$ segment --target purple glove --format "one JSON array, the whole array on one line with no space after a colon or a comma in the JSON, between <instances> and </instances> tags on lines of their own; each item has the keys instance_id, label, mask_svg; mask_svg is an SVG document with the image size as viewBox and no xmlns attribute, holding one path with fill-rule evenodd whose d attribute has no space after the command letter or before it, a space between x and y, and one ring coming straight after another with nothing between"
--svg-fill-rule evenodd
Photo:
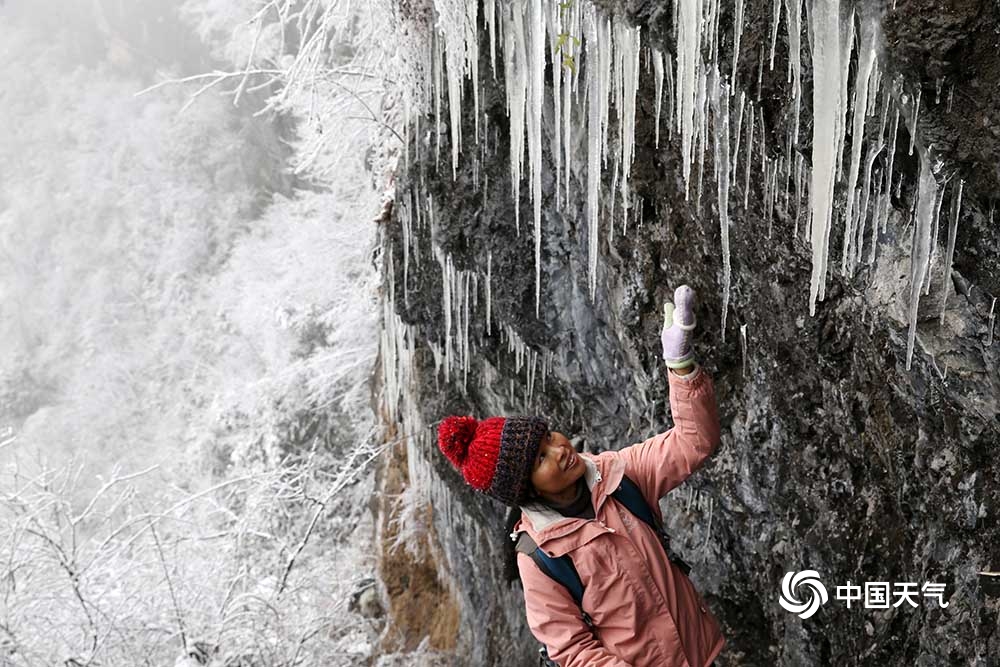
<instances>
[{"instance_id":1,"label":"purple glove","mask_svg":"<svg viewBox=\"0 0 1000 667\"><path fill-rule=\"evenodd\" d=\"M691 333L696 325L694 310L695 293L687 284L677 287L674 293L674 302L667 301L664 305L664 325L661 337L664 359L668 368L685 368L694 364L693 352L689 341Z\"/></svg>"}]
</instances>

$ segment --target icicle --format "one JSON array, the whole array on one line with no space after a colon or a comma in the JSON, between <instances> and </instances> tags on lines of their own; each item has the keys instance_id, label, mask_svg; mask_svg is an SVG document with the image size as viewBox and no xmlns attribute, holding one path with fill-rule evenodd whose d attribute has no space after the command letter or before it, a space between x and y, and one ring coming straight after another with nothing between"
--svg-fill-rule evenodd
<instances>
[{"instance_id":1,"label":"icicle","mask_svg":"<svg viewBox=\"0 0 1000 667\"><path fill-rule=\"evenodd\" d=\"M555 162L554 167L555 183L554 192L556 209L561 209L561 199L560 195L561 187L560 177L562 171L561 160L560 139L562 135L561 125L562 97L561 87L562 77L561 71L563 68L560 49L562 44L557 40L551 40L552 45L549 52L552 69L552 93L554 130L552 136L550 150ZM562 30L559 3L550 3L546 19L550 36L567 34ZM565 36L559 38L565 40Z\"/></svg>"},{"instance_id":2,"label":"icicle","mask_svg":"<svg viewBox=\"0 0 1000 667\"><path fill-rule=\"evenodd\" d=\"M855 10L852 6L849 15L849 19L846 25L847 32L841 45L840 103L838 107L837 122L837 131L835 135L837 142L835 146L836 166L834 181L835 183L841 179L847 117L846 113L849 104L848 87L851 58L855 39Z\"/></svg>"},{"instance_id":3,"label":"icicle","mask_svg":"<svg viewBox=\"0 0 1000 667\"><path fill-rule=\"evenodd\" d=\"M951 283L951 271L957 234L957 229L961 211L961 204L964 185L964 180L959 180L957 192L953 192L946 253L942 272L940 324L944 324L946 306L949 287Z\"/></svg>"},{"instance_id":4,"label":"icicle","mask_svg":"<svg viewBox=\"0 0 1000 667\"><path fill-rule=\"evenodd\" d=\"M661 104L662 100L664 71L663 56L662 52L657 49L653 48L652 52L656 92L655 117L655 147L659 147Z\"/></svg>"},{"instance_id":5,"label":"icicle","mask_svg":"<svg viewBox=\"0 0 1000 667\"><path fill-rule=\"evenodd\" d=\"M988 331L988 335L986 343L986 348L992 346L994 333L995 321L995 308L997 300L997 297L993 297L989 314L988 315L988 321L987 325Z\"/></svg>"},{"instance_id":6,"label":"icicle","mask_svg":"<svg viewBox=\"0 0 1000 667\"><path fill-rule=\"evenodd\" d=\"M764 122L763 107L758 108L760 124L761 167L761 174L767 179L768 170L768 163L766 137L766 127Z\"/></svg>"},{"instance_id":7,"label":"icicle","mask_svg":"<svg viewBox=\"0 0 1000 667\"><path fill-rule=\"evenodd\" d=\"M939 193L933 215L933 221L931 231L931 235L930 252L923 290L925 295L929 294L932 273L936 261L938 228L941 207L944 199L943 188Z\"/></svg>"},{"instance_id":8,"label":"icicle","mask_svg":"<svg viewBox=\"0 0 1000 667\"><path fill-rule=\"evenodd\" d=\"M802 154L796 151L795 156L795 165L796 172L795 179L796 207L794 228L793 235L793 239L798 237L798 228L801 217L801 206L803 198L803 181L804 159Z\"/></svg>"},{"instance_id":9,"label":"icicle","mask_svg":"<svg viewBox=\"0 0 1000 667\"><path fill-rule=\"evenodd\" d=\"M733 32L734 36L733 55L730 84L730 87L735 94L741 39L744 27L744 8L745 0L736 0ZM743 95L743 91L741 91L741 99Z\"/></svg>"},{"instance_id":10,"label":"icicle","mask_svg":"<svg viewBox=\"0 0 1000 667\"><path fill-rule=\"evenodd\" d=\"M674 123L675 114L674 109L675 91L672 58L668 52L664 66L667 79L667 92L666 96L668 109L668 117L667 124L669 141L673 139Z\"/></svg>"},{"instance_id":11,"label":"icicle","mask_svg":"<svg viewBox=\"0 0 1000 667\"><path fill-rule=\"evenodd\" d=\"M528 136L534 227L535 253L535 308L536 318L540 317L541 232L541 207L542 193L541 189L542 151L542 113L544 88L545 54L545 25L540 2L534 1L528 3L530 10L528 65L530 77L528 93L528 103L531 111L527 131Z\"/></svg>"},{"instance_id":12,"label":"icicle","mask_svg":"<svg viewBox=\"0 0 1000 667\"><path fill-rule=\"evenodd\" d=\"M869 144L865 165L865 170L863 180L863 193L858 214L857 237L849 261L849 275L854 273L857 264L860 260L862 255L864 235L870 198L872 179L872 171L875 160L880 153L884 144Z\"/></svg>"},{"instance_id":13,"label":"icicle","mask_svg":"<svg viewBox=\"0 0 1000 667\"><path fill-rule=\"evenodd\" d=\"M600 61L600 80L601 122L602 134L601 147L603 159L603 166L607 167L609 119L609 109L612 80L612 69L613 43L610 20L599 14L595 14L598 39L597 55ZM620 103L616 106L620 108Z\"/></svg>"},{"instance_id":14,"label":"icicle","mask_svg":"<svg viewBox=\"0 0 1000 667\"><path fill-rule=\"evenodd\" d=\"M618 108L620 135L622 173L621 190L626 218L628 214L628 205L627 190L634 150L635 134L635 104L639 81L640 31L627 25L619 17L615 24L615 55L620 64L616 69L622 77L616 86L620 90L621 102Z\"/></svg>"},{"instance_id":15,"label":"icicle","mask_svg":"<svg viewBox=\"0 0 1000 667\"><path fill-rule=\"evenodd\" d=\"M764 58L763 49L758 49L758 71L757 80L756 99L758 103L761 101L762 81Z\"/></svg>"},{"instance_id":16,"label":"icicle","mask_svg":"<svg viewBox=\"0 0 1000 667\"><path fill-rule=\"evenodd\" d=\"M722 342L725 343L726 324L730 294L731 271L729 233L729 217L728 210L730 175L729 87L721 81L717 63L712 71L711 94L711 102L714 118L714 143L715 151L714 162L716 167L719 203L718 201L723 259L723 283L721 329Z\"/></svg>"},{"instance_id":17,"label":"icicle","mask_svg":"<svg viewBox=\"0 0 1000 667\"><path fill-rule=\"evenodd\" d=\"M923 89L918 87L916 98L912 110L912 118L909 130L910 130L910 139L908 155L912 156L913 154L919 109Z\"/></svg>"},{"instance_id":18,"label":"icicle","mask_svg":"<svg viewBox=\"0 0 1000 667\"><path fill-rule=\"evenodd\" d=\"M700 214L700 208L704 167L704 161L708 138L707 87L708 74L702 70L699 74L698 102L696 108L696 117L699 121L698 140L698 172L696 198L696 211Z\"/></svg>"},{"instance_id":19,"label":"icicle","mask_svg":"<svg viewBox=\"0 0 1000 667\"><path fill-rule=\"evenodd\" d=\"M893 120L890 127L890 136L887 148L888 163L886 169L886 184L883 208L882 225L880 230L873 229L873 240L868 263L873 265L875 257L875 251L876 247L875 240L878 231L885 233L888 216L888 209L890 204L891 188L893 177L893 170L900 115L899 109L897 107L894 111Z\"/></svg>"},{"instance_id":20,"label":"icicle","mask_svg":"<svg viewBox=\"0 0 1000 667\"><path fill-rule=\"evenodd\" d=\"M600 56L601 46L598 41L598 18L592 9L586 16L587 32L586 37L587 51L588 143L588 190L587 197L588 219L588 264L590 297L593 301L596 291L596 269L597 261L600 193L602 117L607 104L605 90L602 85L604 78L602 68L607 61Z\"/></svg>"},{"instance_id":21,"label":"icicle","mask_svg":"<svg viewBox=\"0 0 1000 667\"><path fill-rule=\"evenodd\" d=\"M576 85L576 76L577 68L575 64L577 59L576 47L579 45L573 40L568 40L564 46L569 53L563 56L571 59L572 66L560 66L563 78L562 88L563 92L563 145L564 155L563 162L565 170L563 181L565 188L565 201L570 202L571 166L573 162L571 158L572 100L572 92ZM579 3L575 3L568 9L569 17L564 23L564 30L568 30L570 34L578 34L582 26Z\"/></svg>"},{"instance_id":22,"label":"icicle","mask_svg":"<svg viewBox=\"0 0 1000 667\"><path fill-rule=\"evenodd\" d=\"M610 247L614 240L614 223L615 201L615 192L618 186L620 158L616 155L613 167L613 172L611 188L611 195L609 203L610 205L607 217L609 221L608 232L608 243Z\"/></svg>"},{"instance_id":23,"label":"icicle","mask_svg":"<svg viewBox=\"0 0 1000 667\"><path fill-rule=\"evenodd\" d=\"M862 17L861 38L859 53L859 63L854 92L851 159L847 184L847 205L845 215L845 229L842 248L841 273L846 276L850 257L854 252L854 230L853 226L854 202L853 194L856 187L860 169L861 153L868 103L869 79L874 61L879 17L872 9L867 9Z\"/></svg>"},{"instance_id":24,"label":"icicle","mask_svg":"<svg viewBox=\"0 0 1000 667\"><path fill-rule=\"evenodd\" d=\"M747 324L743 323L740 327L742 359L742 376L746 378L747 366Z\"/></svg>"},{"instance_id":25,"label":"icicle","mask_svg":"<svg viewBox=\"0 0 1000 667\"><path fill-rule=\"evenodd\" d=\"M774 67L775 49L780 19L782 0L773 0L773 16L772 21L770 55L769 66L769 70L773 71Z\"/></svg>"},{"instance_id":26,"label":"icicle","mask_svg":"<svg viewBox=\"0 0 1000 667\"><path fill-rule=\"evenodd\" d=\"M739 152L745 100L745 92L741 90L739 99L734 141L731 153L731 159L732 163L731 170L731 179L735 182L737 178Z\"/></svg>"},{"instance_id":27,"label":"icicle","mask_svg":"<svg viewBox=\"0 0 1000 667\"><path fill-rule=\"evenodd\" d=\"M842 115L842 104L840 91L842 74L839 0L816 0L810 17L813 27L812 53L814 68L813 106L814 114L812 156L812 181L810 189L810 201L812 214L811 237L813 262L810 289L810 315L815 315L816 300L824 298L835 177L837 136L839 126L838 117Z\"/></svg>"},{"instance_id":28,"label":"icicle","mask_svg":"<svg viewBox=\"0 0 1000 667\"><path fill-rule=\"evenodd\" d=\"M920 169L917 198L917 207L911 248L910 273L909 324L906 357L906 370L910 370L915 340L918 306L921 289L928 263L931 240L931 226L938 190L926 151L920 151Z\"/></svg>"},{"instance_id":29,"label":"icicle","mask_svg":"<svg viewBox=\"0 0 1000 667\"><path fill-rule=\"evenodd\" d=\"M799 125L802 92L801 79L801 0L785 0L788 30L790 67L793 75L792 84L793 106L792 144L798 147Z\"/></svg>"},{"instance_id":30,"label":"icicle","mask_svg":"<svg viewBox=\"0 0 1000 667\"><path fill-rule=\"evenodd\" d=\"M689 187L693 154L693 139L695 131L695 113L696 91L699 78L702 11L702 0L677 0L678 7L677 38L677 89L678 129L682 138L682 170L687 192Z\"/></svg>"},{"instance_id":31,"label":"icicle","mask_svg":"<svg viewBox=\"0 0 1000 667\"><path fill-rule=\"evenodd\" d=\"M485 308L486 312L486 326L487 336L491 336L492 310L492 250L488 248L487 265L486 296L486 304Z\"/></svg>"},{"instance_id":32,"label":"icicle","mask_svg":"<svg viewBox=\"0 0 1000 667\"><path fill-rule=\"evenodd\" d=\"M487 22L489 35L490 51L490 58L491 68L493 73L494 81L496 80L496 15L495 0L484 0L484 13L487 18Z\"/></svg>"},{"instance_id":33,"label":"icicle","mask_svg":"<svg viewBox=\"0 0 1000 667\"><path fill-rule=\"evenodd\" d=\"M718 45L718 41L720 14L719 0L709 0L710 6L710 18L706 26L710 31L710 35L707 41L709 46L710 60L714 63L718 63L718 56L719 50Z\"/></svg>"},{"instance_id":34,"label":"icicle","mask_svg":"<svg viewBox=\"0 0 1000 667\"><path fill-rule=\"evenodd\" d=\"M504 40L505 76L507 107L509 116L511 185L515 216L515 222L518 235L520 231L519 220L519 198L521 175L523 166L525 137L525 118L528 90L528 57L525 42L525 34L522 15L523 3L510 3L504 13Z\"/></svg>"},{"instance_id":35,"label":"icicle","mask_svg":"<svg viewBox=\"0 0 1000 667\"><path fill-rule=\"evenodd\" d=\"M777 177L779 168L778 159L771 161L770 172L768 189L769 195L766 203L767 211L766 215L767 219L767 238L770 239L772 235L772 227L774 206L777 192ZM765 177L768 177L767 171L765 169Z\"/></svg>"},{"instance_id":36,"label":"icicle","mask_svg":"<svg viewBox=\"0 0 1000 667\"><path fill-rule=\"evenodd\" d=\"M433 47L434 94L435 102L435 134L436 150L435 165L436 169L440 170L440 147L441 125L441 99L440 92L442 88L443 69L440 39L435 36Z\"/></svg>"},{"instance_id":37,"label":"icicle","mask_svg":"<svg viewBox=\"0 0 1000 667\"><path fill-rule=\"evenodd\" d=\"M756 114L754 112L754 106L751 101L748 115L750 123L747 134L746 147L746 163L744 193L744 210L748 209L748 203L749 199L752 156L752 143L754 135Z\"/></svg>"}]
</instances>

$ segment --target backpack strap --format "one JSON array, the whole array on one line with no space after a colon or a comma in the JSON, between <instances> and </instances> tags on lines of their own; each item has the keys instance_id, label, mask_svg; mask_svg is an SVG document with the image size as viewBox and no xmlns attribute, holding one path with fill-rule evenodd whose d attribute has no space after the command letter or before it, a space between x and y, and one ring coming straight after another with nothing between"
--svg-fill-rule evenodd
<instances>
[{"instance_id":1,"label":"backpack strap","mask_svg":"<svg viewBox=\"0 0 1000 667\"><path fill-rule=\"evenodd\" d=\"M638 517L657 532L658 534L662 532L662 528L655 518L647 502L636 484L627 476L623 476L620 486L610 495L621 502L634 515Z\"/></svg>"},{"instance_id":2,"label":"backpack strap","mask_svg":"<svg viewBox=\"0 0 1000 667\"><path fill-rule=\"evenodd\" d=\"M516 550L526 554L533 560L542 572L565 587L581 609L585 623L591 627L592 622L588 614L582 610L582 602L584 587L579 575L568 554L558 557L549 556L535 542L527 532L521 532L516 543ZM628 476L623 476L621 484L611 495L620 502L633 514L649 525L657 535L669 559L681 568L686 576L690 570L690 566L677 556L670 547L669 538L655 517L637 485Z\"/></svg>"},{"instance_id":3,"label":"backpack strap","mask_svg":"<svg viewBox=\"0 0 1000 667\"><path fill-rule=\"evenodd\" d=\"M626 506L630 512L641 519L651 527L657 535L669 560L679 567L686 576L690 573L691 567L675 553L670 545L670 539L662 525L655 517L637 485L628 476L623 476L620 486L610 495Z\"/></svg>"},{"instance_id":4,"label":"backpack strap","mask_svg":"<svg viewBox=\"0 0 1000 667\"><path fill-rule=\"evenodd\" d=\"M542 572L564 586L569 592L578 606L582 606L582 600L584 587L570 557L566 555L559 557L550 556L541 549L527 533L522 533L519 537L515 550L525 553L530 556Z\"/></svg>"}]
</instances>

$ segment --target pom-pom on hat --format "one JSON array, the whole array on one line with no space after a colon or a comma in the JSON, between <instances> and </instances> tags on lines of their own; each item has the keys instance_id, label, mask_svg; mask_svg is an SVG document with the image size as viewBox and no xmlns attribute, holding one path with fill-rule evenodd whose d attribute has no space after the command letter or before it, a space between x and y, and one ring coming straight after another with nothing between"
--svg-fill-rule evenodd
<instances>
[{"instance_id":1,"label":"pom-pom on hat","mask_svg":"<svg viewBox=\"0 0 1000 667\"><path fill-rule=\"evenodd\" d=\"M548 431L548 424L538 417L528 416L492 417L479 421L470 416L448 416L439 424L437 445L470 486L511 506L518 506L524 502L530 487L530 479L534 461L542 439Z\"/></svg>"}]
</instances>

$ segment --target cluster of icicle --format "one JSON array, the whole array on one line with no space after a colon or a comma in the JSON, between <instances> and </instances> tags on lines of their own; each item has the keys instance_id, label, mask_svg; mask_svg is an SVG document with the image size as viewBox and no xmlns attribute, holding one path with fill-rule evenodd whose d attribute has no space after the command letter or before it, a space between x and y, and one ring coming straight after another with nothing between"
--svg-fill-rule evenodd
<instances>
[{"instance_id":1,"label":"cluster of icicle","mask_svg":"<svg viewBox=\"0 0 1000 667\"><path fill-rule=\"evenodd\" d=\"M881 42L879 4L833 0L773 0L770 58L759 50L755 99L737 80L745 0L735 0L731 26L721 25L720 0L674 0L676 58L641 44L641 31L617 16L609 16L585 0L483 0L491 68L503 67L510 129L511 193L517 203L526 147L534 223L536 316L540 308L541 230L542 108L550 103L555 127L550 146L557 186L556 205L562 208L568 202L574 132L586 132L589 284L591 299L595 294L601 204L601 171L613 160L611 216L618 191L626 214L634 205L628 183L634 148L635 107L642 62L656 79L656 142L659 146L661 109L665 106L669 136L678 133L683 180L700 213L705 153L713 153L722 249L722 334L725 339L731 277L729 232L734 212L730 194L734 182L743 184L743 212L750 206L751 181L763 178L761 206L770 236L775 206L783 198L784 210L795 219L794 235L811 241L810 315L825 295L832 228L843 210L841 272L850 277L861 263L873 263L880 231L886 230L892 188L900 186L892 167L903 96L901 81L883 78L878 57ZM440 91L448 90L453 175L462 149L461 124L464 80L471 77L477 142L489 119L479 111L479 4L456 0L435 0L438 32L427 52L426 69L434 83L431 93L440 120ZM910 366L920 286L929 279L941 197L924 148L912 259L911 313L907 362ZM787 30L790 111L783 145L768 151L760 94L764 66L773 70L777 37L782 22ZM813 133L810 166L799 149L803 34L813 62ZM732 27L733 58L724 64L719 49L721 29ZM619 150L608 153L610 107L616 110ZM919 91L905 118L913 138L919 102ZM551 98L546 100L545 63L552 63ZM857 66L853 91L849 91L849 71L855 46ZM835 206L835 185L845 179L843 206ZM954 190L952 226L957 222L961 183ZM946 263L951 261L955 231L951 228ZM808 212L801 210L808 191Z\"/></svg>"}]
</instances>

